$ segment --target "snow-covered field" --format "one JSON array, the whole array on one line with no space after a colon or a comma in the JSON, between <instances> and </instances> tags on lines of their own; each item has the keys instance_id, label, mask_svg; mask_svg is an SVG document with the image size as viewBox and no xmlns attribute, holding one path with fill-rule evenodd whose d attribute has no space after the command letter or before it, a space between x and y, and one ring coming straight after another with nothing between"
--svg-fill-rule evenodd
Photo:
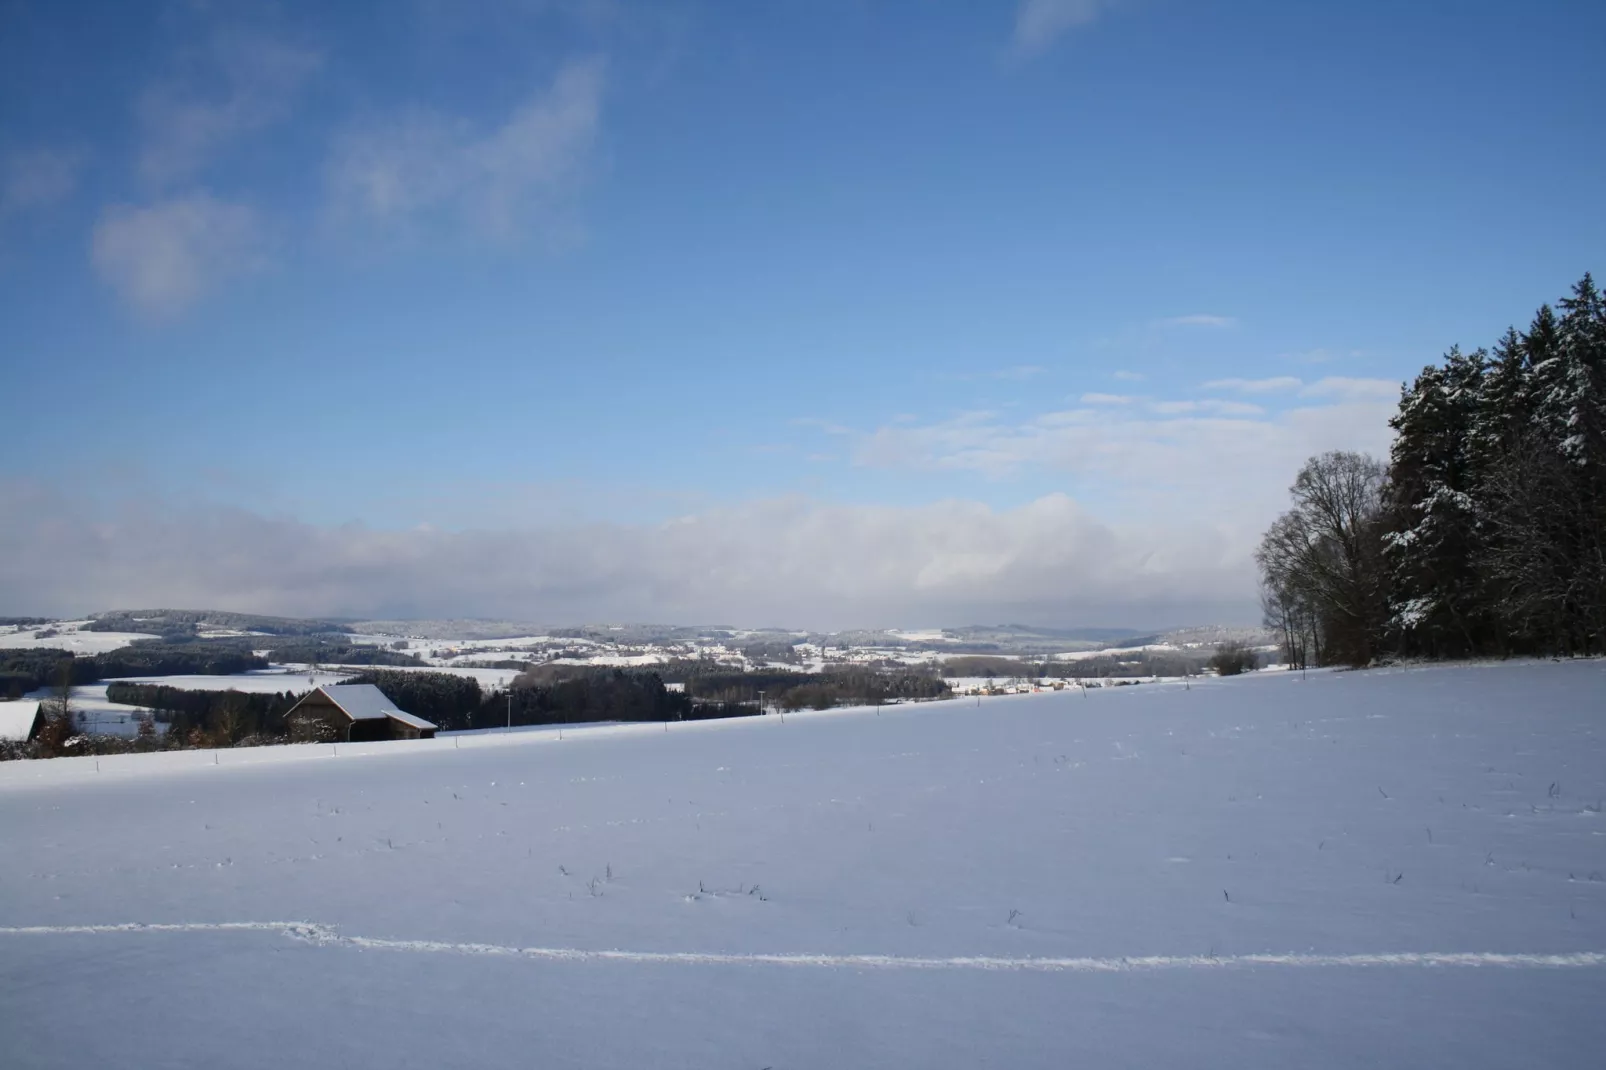
<instances>
[{"instance_id":1,"label":"snow-covered field","mask_svg":"<svg viewBox=\"0 0 1606 1070\"><path fill-rule=\"evenodd\" d=\"M100 632L81 630L89 621L55 622L48 627L0 627L0 649L63 649L82 656L104 653L127 646L138 640L159 638L153 634L124 632Z\"/></svg>"},{"instance_id":2,"label":"snow-covered field","mask_svg":"<svg viewBox=\"0 0 1606 1070\"><path fill-rule=\"evenodd\" d=\"M1592 1066L1606 1045L1606 662L1574 662L1238 678L835 712L662 726L633 726L368 745L170 754L0 764L0 1066L84 1066L995 1067Z\"/></svg>"},{"instance_id":3,"label":"snow-covered field","mask_svg":"<svg viewBox=\"0 0 1606 1070\"><path fill-rule=\"evenodd\" d=\"M138 727L137 719L143 711L138 707L110 702L107 697L107 684L78 685L72 688L71 707L81 718L80 723L89 733L132 738L137 735ZM29 693L27 697L45 702L48 709L57 695L53 688L43 688ZM166 725L156 725L157 731L164 732Z\"/></svg>"},{"instance_id":4,"label":"snow-covered field","mask_svg":"<svg viewBox=\"0 0 1606 1070\"><path fill-rule=\"evenodd\" d=\"M471 668L443 665L426 665L424 666L349 666L344 669L345 673L358 674L375 669L386 671L446 673L476 679L483 689L490 690L504 688L519 675L519 670L505 669Z\"/></svg>"}]
</instances>

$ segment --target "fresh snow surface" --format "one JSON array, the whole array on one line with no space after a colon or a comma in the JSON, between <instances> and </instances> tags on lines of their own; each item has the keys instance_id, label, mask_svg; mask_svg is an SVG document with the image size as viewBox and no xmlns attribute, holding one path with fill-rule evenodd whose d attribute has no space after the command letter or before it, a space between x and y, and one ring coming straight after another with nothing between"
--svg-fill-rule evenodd
<instances>
[{"instance_id":1,"label":"fresh snow surface","mask_svg":"<svg viewBox=\"0 0 1606 1070\"><path fill-rule=\"evenodd\" d=\"M446 665L427 665L423 666L347 666L344 671L354 674L377 670L388 671L440 673L469 677L478 681L482 689L491 690L504 687L519 675L519 670L457 667Z\"/></svg>"},{"instance_id":2,"label":"fresh snow surface","mask_svg":"<svg viewBox=\"0 0 1606 1070\"><path fill-rule=\"evenodd\" d=\"M0 700L0 740L13 741L26 741L37 720L40 702L32 698L18 701L8 701Z\"/></svg>"},{"instance_id":3,"label":"fresh snow surface","mask_svg":"<svg viewBox=\"0 0 1606 1070\"><path fill-rule=\"evenodd\" d=\"M110 702L107 697L107 685L101 684L79 685L72 687L70 707L79 717L84 730L96 734L134 738L138 732L138 719L145 711L140 707ZM53 688L41 688L29 693L27 697L46 704L47 710L54 707L58 692ZM158 724L154 727L159 733L165 731L165 725Z\"/></svg>"},{"instance_id":4,"label":"fresh snow surface","mask_svg":"<svg viewBox=\"0 0 1606 1070\"><path fill-rule=\"evenodd\" d=\"M1172 653L1179 652L1184 648L1168 643L1162 643L1131 647L1112 647L1066 652L1053 655L1053 660L1064 661L1079 661L1128 655L1140 655L1146 653Z\"/></svg>"},{"instance_id":5,"label":"fresh snow surface","mask_svg":"<svg viewBox=\"0 0 1606 1070\"><path fill-rule=\"evenodd\" d=\"M303 693L319 686L341 684L358 670L334 671L297 671L278 666L268 670L257 670L231 675L212 675L184 674L164 676L123 677L124 682L164 686L187 690L234 690L251 693Z\"/></svg>"},{"instance_id":6,"label":"fresh snow surface","mask_svg":"<svg viewBox=\"0 0 1606 1070\"><path fill-rule=\"evenodd\" d=\"M0 1066L337 1067L1111 1067L1596 1066L1606 1043L1606 662L1551 663L1277 675L1168 684L697 723L538 731L396 743L117 756L0 764Z\"/></svg>"},{"instance_id":7,"label":"fresh snow surface","mask_svg":"<svg viewBox=\"0 0 1606 1070\"><path fill-rule=\"evenodd\" d=\"M322 688L323 694L333 701L353 720L382 720L394 717L410 718L414 722L419 720L397 709L387 696L373 684L350 684L346 685L328 685ZM424 726L433 727L429 722L422 722Z\"/></svg>"},{"instance_id":8,"label":"fresh snow surface","mask_svg":"<svg viewBox=\"0 0 1606 1070\"><path fill-rule=\"evenodd\" d=\"M78 656L87 656L107 652L129 646L135 641L159 638L152 634L136 633L83 631L77 630L83 622L74 622L66 624L60 623L45 627L0 630L0 648L15 649L59 649L69 651ZM37 632L57 629L57 635L38 638Z\"/></svg>"}]
</instances>

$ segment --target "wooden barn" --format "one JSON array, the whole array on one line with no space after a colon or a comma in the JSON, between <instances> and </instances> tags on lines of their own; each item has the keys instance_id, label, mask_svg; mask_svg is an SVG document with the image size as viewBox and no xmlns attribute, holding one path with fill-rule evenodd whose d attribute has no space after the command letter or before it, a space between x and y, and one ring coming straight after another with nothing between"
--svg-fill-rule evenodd
<instances>
[{"instance_id":1,"label":"wooden barn","mask_svg":"<svg viewBox=\"0 0 1606 1070\"><path fill-rule=\"evenodd\" d=\"M292 740L300 742L338 741L369 741L432 738L438 729L435 724L398 709L377 686L370 684L342 684L319 687L302 698L286 715Z\"/></svg>"},{"instance_id":2,"label":"wooden barn","mask_svg":"<svg viewBox=\"0 0 1606 1070\"><path fill-rule=\"evenodd\" d=\"M44 721L40 702L36 700L21 700L17 701L0 701L0 741L26 742L36 737Z\"/></svg>"}]
</instances>

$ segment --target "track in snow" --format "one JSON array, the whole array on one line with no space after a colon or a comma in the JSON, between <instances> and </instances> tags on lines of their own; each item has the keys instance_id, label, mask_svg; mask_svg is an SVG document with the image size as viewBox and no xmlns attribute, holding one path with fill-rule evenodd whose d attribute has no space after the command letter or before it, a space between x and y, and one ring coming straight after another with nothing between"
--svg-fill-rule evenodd
<instances>
[{"instance_id":1,"label":"track in snow","mask_svg":"<svg viewBox=\"0 0 1606 1070\"><path fill-rule=\"evenodd\" d=\"M1258 967L1283 968L1377 968L1381 967L1586 969L1606 967L1606 952L1534 953L1465 952L1381 952L1345 954L1267 953L1221 956L1045 957L1007 957L985 956L925 957L864 954L669 952L550 948L343 936L333 927L315 923L283 921L217 922L0 927L0 936L262 931L318 945L414 953L494 956L554 961L599 961L656 964L808 967L907 970L964 970L1105 973Z\"/></svg>"}]
</instances>

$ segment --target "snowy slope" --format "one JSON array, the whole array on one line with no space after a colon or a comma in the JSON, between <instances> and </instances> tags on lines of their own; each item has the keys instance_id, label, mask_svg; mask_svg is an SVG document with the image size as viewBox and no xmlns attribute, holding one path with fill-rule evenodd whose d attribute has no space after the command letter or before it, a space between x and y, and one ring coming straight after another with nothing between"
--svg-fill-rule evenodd
<instances>
[{"instance_id":1,"label":"snowy slope","mask_svg":"<svg viewBox=\"0 0 1606 1070\"><path fill-rule=\"evenodd\" d=\"M98 632L82 630L87 621L58 622L47 628L0 628L0 649L60 649L69 651L78 656L87 656L107 652L127 646L137 641L160 638L154 634L125 632ZM41 631L46 635L42 638L38 637Z\"/></svg>"},{"instance_id":2,"label":"snowy slope","mask_svg":"<svg viewBox=\"0 0 1606 1070\"><path fill-rule=\"evenodd\" d=\"M96 773L91 759L1 764L0 1065L758 1067L1592 1065L1606 1046L1606 722L1606 663L1582 662L1293 675L1058 693L779 718L500 736L220 755L127 756ZM127 922L173 925L172 931L80 929Z\"/></svg>"}]
</instances>

